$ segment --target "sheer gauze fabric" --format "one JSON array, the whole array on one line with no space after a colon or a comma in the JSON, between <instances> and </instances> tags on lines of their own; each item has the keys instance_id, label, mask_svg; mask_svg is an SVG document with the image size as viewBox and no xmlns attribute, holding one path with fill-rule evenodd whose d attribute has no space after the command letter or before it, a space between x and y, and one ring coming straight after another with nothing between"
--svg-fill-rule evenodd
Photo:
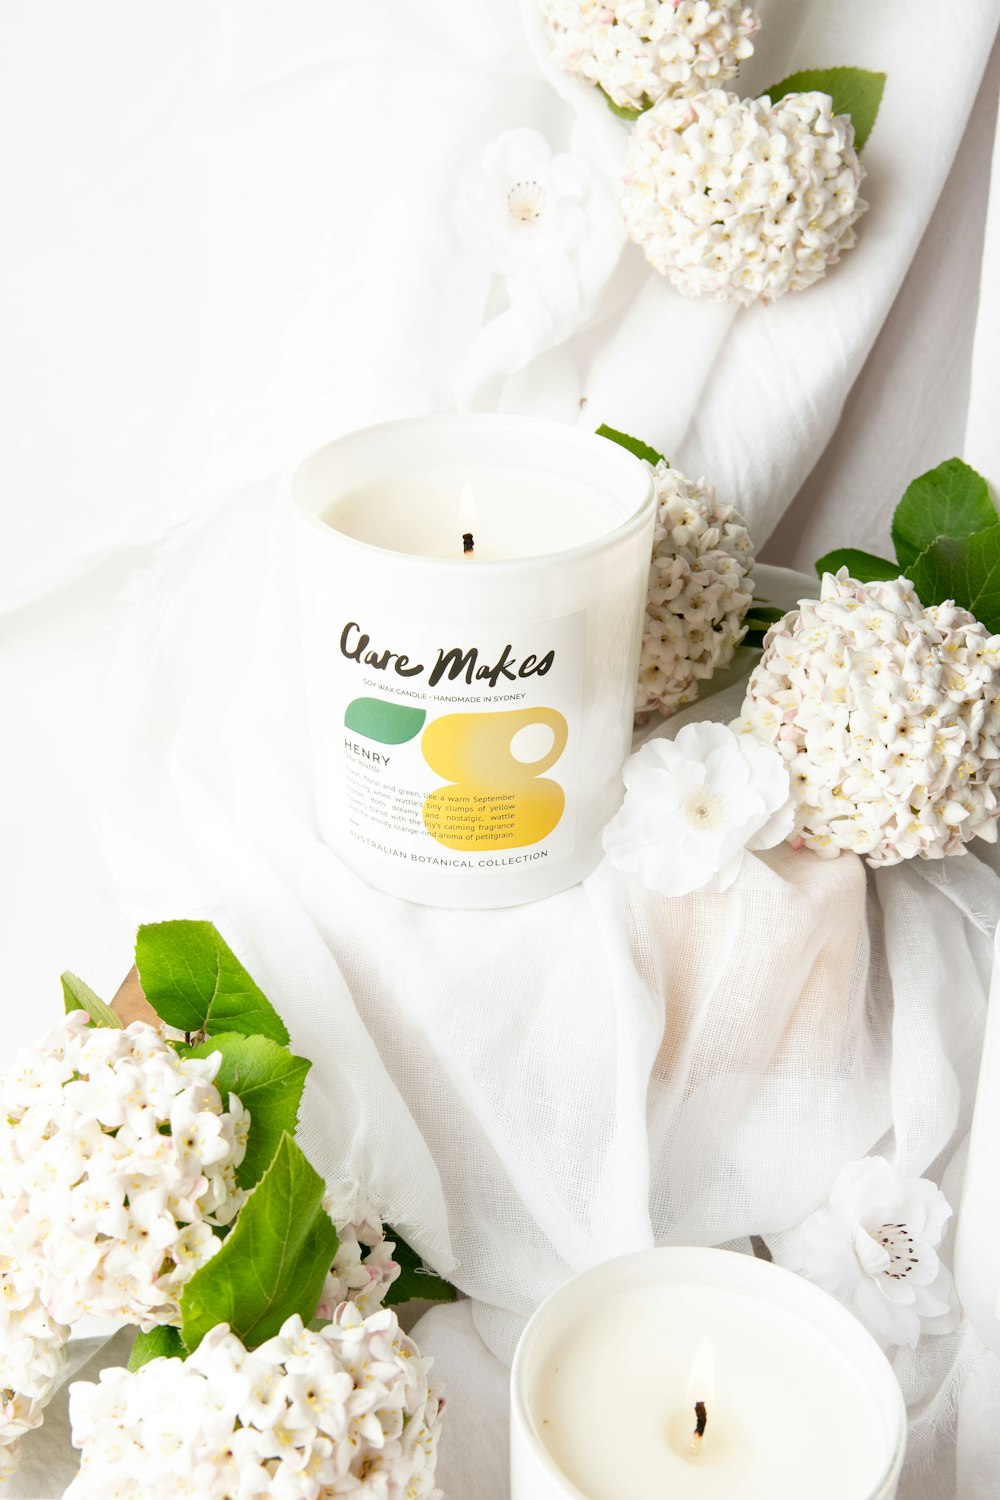
<instances>
[{"instance_id":1,"label":"sheer gauze fabric","mask_svg":"<svg viewBox=\"0 0 1000 1500\"><path fill-rule=\"evenodd\" d=\"M184 914L214 919L288 1020L295 1046L314 1060L303 1113L302 1143L324 1173L364 1179L384 1212L472 1300L427 1314L418 1335L438 1358L454 1399L441 1463L448 1494L505 1495L506 1366L525 1316L569 1274L606 1257L657 1243L737 1244L762 1234L780 1251L783 1235L824 1200L841 1165L877 1148L911 1174L932 1173L958 1203L956 1157L969 1124L991 963L990 931L1000 910L1000 879L974 855L869 874L854 855L828 861L783 847L748 859L730 891L665 901L605 865L582 885L539 904L481 914L409 906L365 887L319 843L311 815L287 507L264 492L246 497L182 543L142 585L123 634L111 704L122 727L118 760L109 768L101 827L122 900L137 921ZM915 1413L905 1500L988 1491L957 1484L954 1416L979 1351L968 1329L904 1353L897 1364ZM673 732L684 717L735 718L744 688L737 669L731 683L657 732ZM812 581L773 570L765 577L769 596L785 604ZM964 1466L969 1473L992 1426L979 1421ZM1000 1395L1000 1365L977 1377L988 1399Z\"/></svg>"}]
</instances>

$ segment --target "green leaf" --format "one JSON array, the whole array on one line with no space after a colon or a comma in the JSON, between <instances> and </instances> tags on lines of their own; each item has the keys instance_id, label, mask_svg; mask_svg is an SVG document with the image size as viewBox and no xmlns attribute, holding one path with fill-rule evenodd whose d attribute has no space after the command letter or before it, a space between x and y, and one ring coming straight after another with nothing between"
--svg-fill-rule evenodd
<instances>
[{"instance_id":1,"label":"green leaf","mask_svg":"<svg viewBox=\"0 0 1000 1500\"><path fill-rule=\"evenodd\" d=\"M163 1325L154 1328L148 1332L139 1332L133 1344L127 1367L129 1371L136 1371L143 1365L158 1357L174 1357L183 1359L187 1352L179 1330L171 1325Z\"/></svg>"},{"instance_id":2,"label":"green leaf","mask_svg":"<svg viewBox=\"0 0 1000 1500\"><path fill-rule=\"evenodd\" d=\"M783 619L786 612L776 607L759 605L755 600L751 605L747 614L744 619L744 624L750 629L769 628L769 626Z\"/></svg>"},{"instance_id":3,"label":"green leaf","mask_svg":"<svg viewBox=\"0 0 1000 1500\"><path fill-rule=\"evenodd\" d=\"M182 1338L192 1352L211 1328L225 1321L248 1347L255 1347L279 1331L286 1318L298 1313L306 1324L313 1317L325 1279L337 1250L338 1234L322 1206L324 1183L290 1135L284 1134L270 1165L245 1201L234 1226L217 1253L190 1278L181 1294Z\"/></svg>"},{"instance_id":4,"label":"green leaf","mask_svg":"<svg viewBox=\"0 0 1000 1500\"><path fill-rule=\"evenodd\" d=\"M665 461L664 456L652 447L641 440L612 428L603 423L596 431L596 434L615 442L629 451L637 457L653 465Z\"/></svg>"},{"instance_id":5,"label":"green leaf","mask_svg":"<svg viewBox=\"0 0 1000 1500\"><path fill-rule=\"evenodd\" d=\"M169 1025L186 1032L235 1032L247 1035L262 1035L287 1046L289 1034L274 1008L210 922L184 920L140 926L136 944L136 962L143 991L158 1015Z\"/></svg>"},{"instance_id":6,"label":"green leaf","mask_svg":"<svg viewBox=\"0 0 1000 1500\"><path fill-rule=\"evenodd\" d=\"M65 1012L69 1014L72 1010L81 1009L87 1013L94 1024L100 1027L123 1029L121 1021L112 1009L104 1002L78 977L67 971L61 977L64 999Z\"/></svg>"},{"instance_id":7,"label":"green leaf","mask_svg":"<svg viewBox=\"0 0 1000 1500\"><path fill-rule=\"evenodd\" d=\"M901 564L854 548L834 549L822 557L815 564L816 572L821 578L826 573L835 573L842 567L847 567L850 576L860 583L898 578L903 570Z\"/></svg>"},{"instance_id":8,"label":"green leaf","mask_svg":"<svg viewBox=\"0 0 1000 1500\"><path fill-rule=\"evenodd\" d=\"M629 121L633 121L650 107L653 101L644 99L642 108L618 105L601 85L597 85L599 91L603 96L610 110L618 117Z\"/></svg>"},{"instance_id":9,"label":"green leaf","mask_svg":"<svg viewBox=\"0 0 1000 1500\"><path fill-rule=\"evenodd\" d=\"M852 67L836 67L827 69L804 70L790 75L774 86L761 92L770 96L772 104L791 93L820 91L831 95L835 114L849 114L854 127L856 149L860 151L865 144L875 123L886 83L886 74Z\"/></svg>"},{"instance_id":10,"label":"green leaf","mask_svg":"<svg viewBox=\"0 0 1000 1500\"><path fill-rule=\"evenodd\" d=\"M458 1297L457 1289L450 1283L425 1266L421 1258L398 1234L396 1230L387 1227L387 1237L396 1243L393 1258L401 1267L401 1275L391 1284L385 1299L385 1305L394 1306L416 1299L438 1302L455 1302Z\"/></svg>"},{"instance_id":11,"label":"green leaf","mask_svg":"<svg viewBox=\"0 0 1000 1500\"><path fill-rule=\"evenodd\" d=\"M998 518L985 478L960 459L952 458L914 480L907 488L894 514L892 534L900 564L905 568L916 561L923 551L939 538L968 538L997 524Z\"/></svg>"},{"instance_id":12,"label":"green leaf","mask_svg":"<svg viewBox=\"0 0 1000 1500\"><path fill-rule=\"evenodd\" d=\"M907 570L924 607L952 600L967 609L992 633L1000 633L1000 523L966 538L940 536L928 546Z\"/></svg>"},{"instance_id":13,"label":"green leaf","mask_svg":"<svg viewBox=\"0 0 1000 1500\"><path fill-rule=\"evenodd\" d=\"M225 1099L229 1092L235 1093L250 1113L251 1123L246 1155L237 1172L238 1184L246 1189L253 1186L261 1177L273 1158L284 1134L293 1135L304 1084L311 1063L265 1037L223 1032L182 1053L186 1056L205 1057L217 1051L222 1053L222 1062L214 1083Z\"/></svg>"}]
</instances>

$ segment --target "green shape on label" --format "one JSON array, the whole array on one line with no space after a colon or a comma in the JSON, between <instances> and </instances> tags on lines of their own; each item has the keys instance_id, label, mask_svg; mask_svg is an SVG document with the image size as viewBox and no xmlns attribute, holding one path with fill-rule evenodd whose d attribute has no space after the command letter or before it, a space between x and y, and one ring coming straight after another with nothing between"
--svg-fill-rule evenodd
<instances>
[{"instance_id":1,"label":"green shape on label","mask_svg":"<svg viewBox=\"0 0 1000 1500\"><path fill-rule=\"evenodd\" d=\"M419 734L426 720L426 711L376 698L364 697L350 701L345 713L345 727L368 738L384 744L401 744L411 740Z\"/></svg>"}]
</instances>

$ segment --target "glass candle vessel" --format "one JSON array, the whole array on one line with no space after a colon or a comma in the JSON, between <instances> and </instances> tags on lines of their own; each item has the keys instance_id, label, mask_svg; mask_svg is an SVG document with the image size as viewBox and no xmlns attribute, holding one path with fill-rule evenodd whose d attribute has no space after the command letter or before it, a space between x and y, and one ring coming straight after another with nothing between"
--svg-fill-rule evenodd
<instances>
[{"instance_id":1,"label":"glass candle vessel","mask_svg":"<svg viewBox=\"0 0 1000 1500\"><path fill-rule=\"evenodd\" d=\"M406 419L351 434L316 451L291 480L318 826L324 841L373 887L412 901L449 907L486 908L518 904L553 894L586 877L601 858L601 832L621 801L621 768L628 753L655 512L650 468L613 442L564 425L506 416L458 414Z\"/></svg>"},{"instance_id":2,"label":"glass candle vessel","mask_svg":"<svg viewBox=\"0 0 1000 1500\"><path fill-rule=\"evenodd\" d=\"M849 1311L813 1284L764 1260L713 1249L664 1248L621 1257L580 1274L554 1293L531 1318L517 1349L511 1376L511 1500L646 1500L657 1494L675 1500L878 1500L895 1497L905 1449L906 1413L898 1382L879 1346Z\"/></svg>"}]
</instances>

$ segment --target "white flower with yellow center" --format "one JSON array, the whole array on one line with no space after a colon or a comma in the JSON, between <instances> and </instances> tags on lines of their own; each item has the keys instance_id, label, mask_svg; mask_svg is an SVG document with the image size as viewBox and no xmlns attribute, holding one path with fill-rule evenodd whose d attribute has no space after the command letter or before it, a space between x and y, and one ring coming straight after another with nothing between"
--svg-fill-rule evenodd
<instances>
[{"instance_id":1,"label":"white flower with yellow center","mask_svg":"<svg viewBox=\"0 0 1000 1500\"><path fill-rule=\"evenodd\" d=\"M331 1317L340 1303L347 1301L354 1303L364 1317L380 1309L391 1284L401 1275L401 1266L394 1260L395 1242L389 1240L377 1210L357 1184L341 1180L327 1185L322 1205L338 1231L338 1246L334 1261L321 1294L316 1316Z\"/></svg>"},{"instance_id":2,"label":"white flower with yellow center","mask_svg":"<svg viewBox=\"0 0 1000 1500\"><path fill-rule=\"evenodd\" d=\"M651 265L687 296L749 304L760 299L768 301L812 285L856 242L854 225L867 206L858 194L864 172L854 147L854 129L848 115L834 115L830 95L818 92L787 95L772 106L769 97L743 100L718 88L687 99L663 99L639 118L631 130L621 206L630 238L640 245Z\"/></svg>"},{"instance_id":3,"label":"white flower with yellow center","mask_svg":"<svg viewBox=\"0 0 1000 1500\"><path fill-rule=\"evenodd\" d=\"M741 62L754 53L753 38L761 25L754 9L742 0L540 0L554 59L563 69L601 87L618 107L643 109L663 97L690 95L734 77Z\"/></svg>"},{"instance_id":4,"label":"white flower with yellow center","mask_svg":"<svg viewBox=\"0 0 1000 1500\"><path fill-rule=\"evenodd\" d=\"M565 341L592 314L626 239L612 188L581 158L568 152L554 153L545 138L534 129L523 127L504 132L492 142L457 193L454 222L463 240L503 282L509 306L478 331L458 378L458 402L465 406L489 377L519 371L537 355Z\"/></svg>"},{"instance_id":5,"label":"white flower with yellow center","mask_svg":"<svg viewBox=\"0 0 1000 1500\"><path fill-rule=\"evenodd\" d=\"M970 613L950 603L924 609L908 579L859 584L845 570L824 577L820 601L803 601L768 632L763 657L750 677L740 724L781 753L791 773L795 813L794 840L829 858L846 849L864 855L872 866L890 865L911 857L936 858L961 853L975 835L994 843L1000 816L1000 720L992 704L1000 689L1000 636L992 636Z\"/></svg>"},{"instance_id":6,"label":"white flower with yellow center","mask_svg":"<svg viewBox=\"0 0 1000 1500\"><path fill-rule=\"evenodd\" d=\"M760 745L722 724L700 723L684 725L673 740L655 737L628 760L624 773L626 792L622 808L604 832L604 847L613 865L636 875L642 885L668 897L700 890L724 890L736 878L746 850L770 848L787 836L792 824L788 774L775 751L759 756Z\"/></svg>"},{"instance_id":7,"label":"white flower with yellow center","mask_svg":"<svg viewBox=\"0 0 1000 1500\"><path fill-rule=\"evenodd\" d=\"M693 480L661 461L653 470L658 501L635 708L640 721L657 711L666 716L697 697L699 683L708 680L714 672L729 664L745 632L743 621L752 599L753 544L742 516L731 506L717 499L713 488L702 479Z\"/></svg>"},{"instance_id":8,"label":"white flower with yellow center","mask_svg":"<svg viewBox=\"0 0 1000 1500\"><path fill-rule=\"evenodd\" d=\"M103 1370L98 1384L77 1383L70 1390L70 1411L74 1444L82 1450L80 1473L66 1492L66 1500L129 1500L140 1493L146 1500L174 1500L177 1495L226 1498L273 1495L292 1500L351 1494L378 1500L441 1500L435 1473L443 1400L427 1379L431 1363L400 1329L395 1314L386 1308L365 1319L348 1303L327 1326L310 1332L297 1316L289 1319L275 1337L249 1352L224 1324L212 1329L188 1360L153 1359L134 1373L121 1369Z\"/></svg>"},{"instance_id":9,"label":"white flower with yellow center","mask_svg":"<svg viewBox=\"0 0 1000 1500\"><path fill-rule=\"evenodd\" d=\"M37 1270L42 1299L53 1318L69 1325L86 1314L127 1319L145 1329L178 1319L182 1284L214 1254L221 1243L213 1228L230 1222L242 1200L234 1174L246 1151L247 1115L234 1094L227 1110L213 1082L221 1057L180 1059L157 1030L139 1021L124 1029L91 1027L84 1011L72 1012L47 1038L21 1054L0 1080L0 1251Z\"/></svg>"}]
</instances>

